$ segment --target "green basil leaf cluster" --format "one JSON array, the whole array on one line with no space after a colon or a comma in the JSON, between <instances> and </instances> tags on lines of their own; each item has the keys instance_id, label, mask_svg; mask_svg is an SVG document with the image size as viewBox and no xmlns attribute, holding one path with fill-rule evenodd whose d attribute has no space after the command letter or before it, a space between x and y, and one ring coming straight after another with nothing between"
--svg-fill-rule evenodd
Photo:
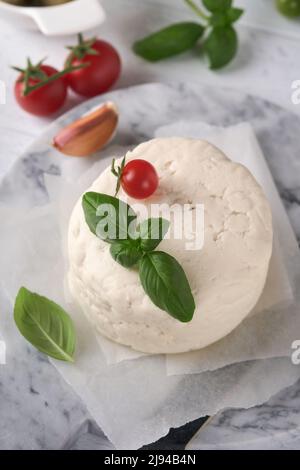
<instances>
[{"instance_id":1,"label":"green basil leaf cluster","mask_svg":"<svg viewBox=\"0 0 300 470\"><path fill-rule=\"evenodd\" d=\"M130 268L136 265L141 258L143 254L138 241L128 239L128 240L119 241L111 245L110 249L110 253L114 260L126 268Z\"/></svg>"},{"instance_id":2,"label":"green basil leaf cluster","mask_svg":"<svg viewBox=\"0 0 300 470\"><path fill-rule=\"evenodd\" d=\"M70 317L59 305L48 299L31 292L22 286L16 298L14 310L14 320L21 334L34 346L40 351L55 359L67 362L74 362L74 356L76 341L76 336L74 326Z\"/></svg>"},{"instance_id":3,"label":"green basil leaf cluster","mask_svg":"<svg viewBox=\"0 0 300 470\"><path fill-rule=\"evenodd\" d=\"M86 221L92 233L111 245L110 252L113 259L125 268L138 267L141 283L146 293L154 304L181 322L188 322L192 320L195 309L195 302L185 272L175 258L161 251L154 251L159 245L169 230L169 222L162 218L151 218L136 226L136 215L130 206L114 197L99 193L90 192L83 195L82 205ZM107 235L107 225L111 225L116 236ZM112 211L107 207L108 201L112 204ZM115 223L111 216L115 212Z\"/></svg>"},{"instance_id":4,"label":"green basil leaf cluster","mask_svg":"<svg viewBox=\"0 0 300 470\"><path fill-rule=\"evenodd\" d=\"M156 249L165 237L169 229L170 223L166 219L160 218L150 219L144 221L139 225L138 229L141 249L145 252L152 251Z\"/></svg>"},{"instance_id":5,"label":"green basil leaf cluster","mask_svg":"<svg viewBox=\"0 0 300 470\"><path fill-rule=\"evenodd\" d=\"M201 0L208 13L207 15L193 0L184 0L205 23L185 22L173 24L134 43L133 49L136 54L148 61L154 62L174 56L194 48L203 36L202 42L203 50L207 56L212 69L217 69L225 66L233 59L236 54L238 47L238 37L233 25L243 14L243 10L232 6L232 0Z\"/></svg>"}]
</instances>

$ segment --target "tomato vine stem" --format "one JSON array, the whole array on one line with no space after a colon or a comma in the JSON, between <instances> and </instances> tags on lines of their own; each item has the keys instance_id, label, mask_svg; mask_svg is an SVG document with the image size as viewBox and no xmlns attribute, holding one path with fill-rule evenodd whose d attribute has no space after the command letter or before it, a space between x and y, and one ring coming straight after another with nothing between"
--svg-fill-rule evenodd
<instances>
[{"instance_id":1,"label":"tomato vine stem","mask_svg":"<svg viewBox=\"0 0 300 470\"><path fill-rule=\"evenodd\" d=\"M46 79L41 81L34 85L29 85L29 78L25 71L25 82L24 93L23 91L24 96L27 96L32 92L43 87L43 86L47 85L72 72L86 67L90 65L90 64L91 63L87 62L86 63L76 66L71 66L67 67L62 71L57 73L50 76Z\"/></svg>"},{"instance_id":2,"label":"tomato vine stem","mask_svg":"<svg viewBox=\"0 0 300 470\"><path fill-rule=\"evenodd\" d=\"M116 168L115 167L115 162L116 162L115 158L113 159L111 167L111 173L117 178L117 182L115 194L115 198L117 196L121 186L121 180L122 176L126 161L126 157L124 157L121 163L121 165Z\"/></svg>"}]
</instances>

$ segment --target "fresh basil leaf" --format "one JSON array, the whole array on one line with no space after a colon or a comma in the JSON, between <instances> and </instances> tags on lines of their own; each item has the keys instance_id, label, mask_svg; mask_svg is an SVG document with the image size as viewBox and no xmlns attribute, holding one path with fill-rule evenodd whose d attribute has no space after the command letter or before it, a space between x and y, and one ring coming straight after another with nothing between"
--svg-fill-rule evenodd
<instances>
[{"instance_id":1,"label":"fresh basil leaf","mask_svg":"<svg viewBox=\"0 0 300 470\"><path fill-rule=\"evenodd\" d=\"M129 240L117 242L111 245L110 250L111 255L115 261L126 268L134 267L132 266L136 265L143 255L143 253L140 247L139 241Z\"/></svg>"},{"instance_id":2,"label":"fresh basil leaf","mask_svg":"<svg viewBox=\"0 0 300 470\"><path fill-rule=\"evenodd\" d=\"M136 42L133 47L134 52L138 55L149 61L155 62L184 52L192 48L203 34L204 32L204 28L200 23L186 22L178 23L167 27L143 39Z\"/></svg>"},{"instance_id":3,"label":"fresh basil leaf","mask_svg":"<svg viewBox=\"0 0 300 470\"><path fill-rule=\"evenodd\" d=\"M134 233L136 216L131 207L119 199L108 195L94 192L88 192L83 197L82 204L85 216L85 219L92 233L108 243L113 243L119 240L125 240L129 238L131 233Z\"/></svg>"},{"instance_id":4,"label":"fresh basil leaf","mask_svg":"<svg viewBox=\"0 0 300 470\"><path fill-rule=\"evenodd\" d=\"M211 32L204 43L204 49L207 54L209 58L210 64L210 69L218 69L225 66L233 59L236 54L238 46L238 42L237 35L234 29L230 25L225 27L215 27Z\"/></svg>"},{"instance_id":5,"label":"fresh basil leaf","mask_svg":"<svg viewBox=\"0 0 300 470\"><path fill-rule=\"evenodd\" d=\"M230 8L227 12L227 16L230 23L233 23L239 20L239 18L243 15L244 11L243 9L237 8Z\"/></svg>"},{"instance_id":6,"label":"fresh basil leaf","mask_svg":"<svg viewBox=\"0 0 300 470\"><path fill-rule=\"evenodd\" d=\"M206 8L208 10L212 12L222 11L226 10L230 8L232 4L232 0L202 0L204 5Z\"/></svg>"},{"instance_id":7,"label":"fresh basil leaf","mask_svg":"<svg viewBox=\"0 0 300 470\"><path fill-rule=\"evenodd\" d=\"M216 12L210 17L209 21L211 26L214 27L218 27L218 26L222 27L227 25L231 23L228 18L227 16L227 12Z\"/></svg>"},{"instance_id":8,"label":"fresh basil leaf","mask_svg":"<svg viewBox=\"0 0 300 470\"><path fill-rule=\"evenodd\" d=\"M168 231L171 223L167 220L162 218L152 218L144 221L139 225L138 230L140 238L140 246L143 251L154 251L164 238Z\"/></svg>"},{"instance_id":9,"label":"fresh basil leaf","mask_svg":"<svg viewBox=\"0 0 300 470\"><path fill-rule=\"evenodd\" d=\"M173 317L182 322L188 322L192 320L195 309L195 302L187 278L183 269L175 258L163 252L155 251L144 255L139 264L139 272L140 278L143 288L154 304L171 315Z\"/></svg>"},{"instance_id":10,"label":"fresh basil leaf","mask_svg":"<svg viewBox=\"0 0 300 470\"><path fill-rule=\"evenodd\" d=\"M229 25L230 25L238 20L241 16L243 14L243 10L238 8L231 8L228 10L219 12L215 12L210 18L209 21L211 26L216 27L221 26L219 27L223 27Z\"/></svg>"},{"instance_id":11,"label":"fresh basil leaf","mask_svg":"<svg viewBox=\"0 0 300 470\"><path fill-rule=\"evenodd\" d=\"M74 362L73 358L75 350L76 335L73 323L70 317L60 306L46 298L32 293L24 287L20 289L15 302L14 313L15 322L21 334L34 346L40 351L53 358L63 361L70 362Z\"/></svg>"}]
</instances>

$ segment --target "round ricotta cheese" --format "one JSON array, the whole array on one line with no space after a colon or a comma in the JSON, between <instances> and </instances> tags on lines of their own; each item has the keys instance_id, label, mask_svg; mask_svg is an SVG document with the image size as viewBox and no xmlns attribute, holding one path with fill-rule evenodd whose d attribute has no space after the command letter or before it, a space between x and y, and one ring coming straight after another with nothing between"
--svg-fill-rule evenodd
<instances>
[{"instance_id":1,"label":"round ricotta cheese","mask_svg":"<svg viewBox=\"0 0 300 470\"><path fill-rule=\"evenodd\" d=\"M204 204L204 244L201 250L192 251L186 250L186 240L170 239L163 240L158 249L175 257L185 270L195 299L196 309L191 323L181 323L154 305L142 288L137 269L126 269L113 260L110 254L110 245L99 239L91 233L85 221L81 197L75 207L70 220L68 245L70 265L68 279L72 295L96 330L112 340L146 353L180 353L203 348L227 335L243 321L254 307L262 293L266 280L272 249L273 232L271 211L263 191L252 175L245 167L230 160L218 149L205 141L179 138L153 139L142 144L127 154L126 161L141 158L149 161L155 166L160 178L160 185L156 194L142 203L147 207L152 203L172 205L179 204ZM88 190L114 195L116 180L108 167ZM121 190L118 196L132 206L138 202L130 198Z\"/></svg>"}]
</instances>

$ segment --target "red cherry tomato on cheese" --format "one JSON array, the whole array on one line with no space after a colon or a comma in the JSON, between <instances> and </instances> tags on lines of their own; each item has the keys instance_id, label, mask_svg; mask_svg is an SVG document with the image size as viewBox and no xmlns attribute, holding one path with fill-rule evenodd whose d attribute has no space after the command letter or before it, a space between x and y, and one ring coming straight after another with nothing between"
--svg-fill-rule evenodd
<instances>
[{"instance_id":1,"label":"red cherry tomato on cheese","mask_svg":"<svg viewBox=\"0 0 300 470\"><path fill-rule=\"evenodd\" d=\"M133 160L126 164L122 172L121 181L121 185L124 191L131 197L138 199L145 199L149 197L154 194L158 187L159 183L159 179L156 171L152 164L147 161L141 159Z\"/></svg>"},{"instance_id":2,"label":"red cherry tomato on cheese","mask_svg":"<svg viewBox=\"0 0 300 470\"><path fill-rule=\"evenodd\" d=\"M26 97L24 94L25 86L24 73L21 73L15 84L14 91L16 99L19 105L26 111L37 116L47 116L59 110L65 102L67 94L67 85L64 77L61 77L54 81L46 84L40 88L30 92ZM32 71L29 80L28 85L33 86L40 82L38 69L42 77L44 74L44 79L58 73L56 69L48 65L39 64L38 66L32 67Z\"/></svg>"},{"instance_id":3,"label":"red cherry tomato on cheese","mask_svg":"<svg viewBox=\"0 0 300 470\"><path fill-rule=\"evenodd\" d=\"M79 41L79 46L72 48L72 52L67 61L67 64L75 66L89 63L90 64L80 70L74 71L67 75L68 85L78 94L87 97L92 97L105 92L110 89L120 76L121 68L121 60L119 55L115 48L107 42L102 40L96 39L85 42L80 34Z\"/></svg>"}]
</instances>

